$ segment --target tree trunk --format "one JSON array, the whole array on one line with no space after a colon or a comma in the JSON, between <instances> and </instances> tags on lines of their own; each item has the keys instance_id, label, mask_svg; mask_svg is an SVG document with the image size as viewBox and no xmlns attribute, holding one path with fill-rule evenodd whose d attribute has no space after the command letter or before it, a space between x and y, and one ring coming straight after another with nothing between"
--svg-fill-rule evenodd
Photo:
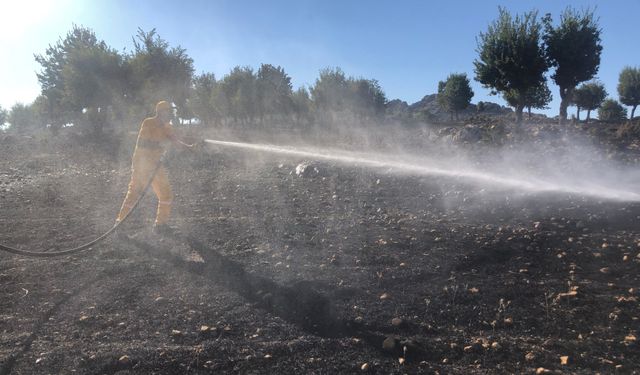
<instances>
[{"instance_id":1,"label":"tree trunk","mask_svg":"<svg viewBox=\"0 0 640 375\"><path fill-rule=\"evenodd\" d=\"M637 104L633 106L632 109L630 120L633 120L634 119L634 115L637 105Z\"/></svg>"},{"instance_id":2,"label":"tree trunk","mask_svg":"<svg viewBox=\"0 0 640 375\"><path fill-rule=\"evenodd\" d=\"M570 102L572 95L573 89L568 87L564 88L561 87L560 90L561 101L560 105L559 122L560 124L564 124L566 122L567 118L567 109L570 103Z\"/></svg>"},{"instance_id":3,"label":"tree trunk","mask_svg":"<svg viewBox=\"0 0 640 375\"><path fill-rule=\"evenodd\" d=\"M580 121L580 113L581 109L578 105L577 107L576 114L576 119L579 123Z\"/></svg>"},{"instance_id":4,"label":"tree trunk","mask_svg":"<svg viewBox=\"0 0 640 375\"><path fill-rule=\"evenodd\" d=\"M528 108L527 106L528 114L528 119L530 120L532 116L531 110L531 106L529 106Z\"/></svg>"},{"instance_id":5,"label":"tree trunk","mask_svg":"<svg viewBox=\"0 0 640 375\"><path fill-rule=\"evenodd\" d=\"M587 123L589 123L590 117L590 111L592 110L588 109L587 112L586 124Z\"/></svg>"},{"instance_id":6,"label":"tree trunk","mask_svg":"<svg viewBox=\"0 0 640 375\"><path fill-rule=\"evenodd\" d=\"M517 124L521 124L522 122L523 113L524 105L520 105L516 106L516 122Z\"/></svg>"}]
</instances>

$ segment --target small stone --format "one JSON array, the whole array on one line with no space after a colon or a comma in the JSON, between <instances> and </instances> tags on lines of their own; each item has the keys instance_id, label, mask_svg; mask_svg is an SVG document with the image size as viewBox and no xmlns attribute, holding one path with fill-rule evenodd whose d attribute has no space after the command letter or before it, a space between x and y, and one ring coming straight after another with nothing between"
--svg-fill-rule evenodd
<instances>
[{"instance_id":1,"label":"small stone","mask_svg":"<svg viewBox=\"0 0 640 375\"><path fill-rule=\"evenodd\" d=\"M157 303L162 303L166 302L166 298L162 297L159 297L155 298L154 302Z\"/></svg>"},{"instance_id":2,"label":"small stone","mask_svg":"<svg viewBox=\"0 0 640 375\"><path fill-rule=\"evenodd\" d=\"M391 320L391 324L395 327L399 327L404 324L405 321L403 319L399 318L396 317Z\"/></svg>"},{"instance_id":3,"label":"small stone","mask_svg":"<svg viewBox=\"0 0 640 375\"><path fill-rule=\"evenodd\" d=\"M404 364L405 360L405 358L401 357L398 359L398 361L400 365Z\"/></svg>"},{"instance_id":4,"label":"small stone","mask_svg":"<svg viewBox=\"0 0 640 375\"><path fill-rule=\"evenodd\" d=\"M386 300L390 298L390 295L388 293L384 293L378 298L381 300Z\"/></svg>"},{"instance_id":5,"label":"small stone","mask_svg":"<svg viewBox=\"0 0 640 375\"><path fill-rule=\"evenodd\" d=\"M368 363L363 363L365 364L362 364L360 368L361 368L362 371L368 371L370 367Z\"/></svg>"},{"instance_id":6,"label":"small stone","mask_svg":"<svg viewBox=\"0 0 640 375\"><path fill-rule=\"evenodd\" d=\"M544 374L549 372L550 371L542 367L540 367L536 369L536 373L537 375Z\"/></svg>"},{"instance_id":7,"label":"small stone","mask_svg":"<svg viewBox=\"0 0 640 375\"><path fill-rule=\"evenodd\" d=\"M510 317L504 319L504 324L509 326L513 324L513 319Z\"/></svg>"},{"instance_id":8,"label":"small stone","mask_svg":"<svg viewBox=\"0 0 640 375\"><path fill-rule=\"evenodd\" d=\"M177 337L175 336L181 336L182 334L183 333L179 330L177 330L173 329L171 332L171 336Z\"/></svg>"},{"instance_id":9,"label":"small stone","mask_svg":"<svg viewBox=\"0 0 640 375\"><path fill-rule=\"evenodd\" d=\"M497 342L493 342L491 345L491 348L494 350L499 350L501 349L501 345Z\"/></svg>"},{"instance_id":10,"label":"small stone","mask_svg":"<svg viewBox=\"0 0 640 375\"><path fill-rule=\"evenodd\" d=\"M126 355L124 355L120 357L118 361L120 364L124 364L125 365L130 363L130 357Z\"/></svg>"},{"instance_id":11,"label":"small stone","mask_svg":"<svg viewBox=\"0 0 640 375\"><path fill-rule=\"evenodd\" d=\"M628 334L630 335L625 336L624 343L627 344L631 344L636 342L637 340L636 336L632 334Z\"/></svg>"},{"instance_id":12,"label":"small stone","mask_svg":"<svg viewBox=\"0 0 640 375\"><path fill-rule=\"evenodd\" d=\"M535 360L536 357L534 353L532 352L530 352L525 355L525 360L530 362L534 360Z\"/></svg>"},{"instance_id":13,"label":"small stone","mask_svg":"<svg viewBox=\"0 0 640 375\"><path fill-rule=\"evenodd\" d=\"M41 363L44 359L42 358L37 358L35 362L37 364Z\"/></svg>"},{"instance_id":14,"label":"small stone","mask_svg":"<svg viewBox=\"0 0 640 375\"><path fill-rule=\"evenodd\" d=\"M263 357L266 359L268 359L272 358L272 355L268 354L267 354Z\"/></svg>"},{"instance_id":15,"label":"small stone","mask_svg":"<svg viewBox=\"0 0 640 375\"><path fill-rule=\"evenodd\" d=\"M568 365L569 361L569 356L561 356L560 359L561 365Z\"/></svg>"},{"instance_id":16,"label":"small stone","mask_svg":"<svg viewBox=\"0 0 640 375\"><path fill-rule=\"evenodd\" d=\"M397 342L396 338L392 336L388 336L383 342L382 344L382 348L387 351L393 351L396 347Z\"/></svg>"},{"instance_id":17,"label":"small stone","mask_svg":"<svg viewBox=\"0 0 640 375\"><path fill-rule=\"evenodd\" d=\"M610 268L608 267L604 267L600 269L600 272L604 274L609 274L610 272Z\"/></svg>"},{"instance_id":18,"label":"small stone","mask_svg":"<svg viewBox=\"0 0 640 375\"><path fill-rule=\"evenodd\" d=\"M200 332L203 333L207 333L211 331L210 327L206 325L202 325L200 328Z\"/></svg>"}]
</instances>

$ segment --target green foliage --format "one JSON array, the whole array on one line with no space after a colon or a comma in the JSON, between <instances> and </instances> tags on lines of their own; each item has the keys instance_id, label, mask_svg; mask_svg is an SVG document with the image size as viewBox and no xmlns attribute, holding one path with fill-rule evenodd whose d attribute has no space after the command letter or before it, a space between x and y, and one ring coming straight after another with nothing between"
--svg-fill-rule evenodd
<instances>
[{"instance_id":1,"label":"green foliage","mask_svg":"<svg viewBox=\"0 0 640 375\"><path fill-rule=\"evenodd\" d=\"M88 87L97 82L99 78L88 75L91 73L95 73L104 67L101 60L96 71L92 65L97 60L91 58L102 52L106 53L111 52L103 42L98 42L94 32L86 27L74 25L72 29L63 40L61 37L55 45L50 45L43 54L35 55L36 61L41 65L42 69L37 75L46 103L47 117L54 126L58 127L81 116L83 105L79 102L85 102L84 95L88 94L91 100L100 101L98 90Z\"/></svg>"},{"instance_id":2,"label":"green foliage","mask_svg":"<svg viewBox=\"0 0 640 375\"><path fill-rule=\"evenodd\" d=\"M309 123L312 121L312 117L313 103L310 96L309 91L305 87L301 87L292 94L292 104L294 119L297 123Z\"/></svg>"},{"instance_id":3,"label":"green foliage","mask_svg":"<svg viewBox=\"0 0 640 375\"><path fill-rule=\"evenodd\" d=\"M1 127L6 123L8 118L8 114L7 110L6 110L0 106L0 127Z\"/></svg>"},{"instance_id":4,"label":"green foliage","mask_svg":"<svg viewBox=\"0 0 640 375\"><path fill-rule=\"evenodd\" d=\"M632 106L632 110L630 118L633 119L634 117L636 107L640 104L640 68L625 67L620 74L617 89L620 98L620 102L628 106Z\"/></svg>"},{"instance_id":5,"label":"green foliage","mask_svg":"<svg viewBox=\"0 0 640 375\"><path fill-rule=\"evenodd\" d=\"M44 127L43 121L33 105L27 105L20 103L16 103L11 109L8 114L7 121L10 125L9 130L13 132L22 133L26 133Z\"/></svg>"},{"instance_id":6,"label":"green foliage","mask_svg":"<svg viewBox=\"0 0 640 375\"><path fill-rule=\"evenodd\" d=\"M188 56L185 49L181 47L170 47L169 43L160 37L153 28L149 33L139 29L134 41L134 52L126 58L128 82L130 83L127 89L130 100L138 108L133 108L137 112L144 108L148 108L150 113L158 101L165 100L175 103L178 107L178 116L183 115L180 111L186 108L186 101L190 93L194 70L192 58Z\"/></svg>"},{"instance_id":7,"label":"green foliage","mask_svg":"<svg viewBox=\"0 0 640 375\"><path fill-rule=\"evenodd\" d=\"M588 111L587 116L587 123L590 118L590 111L598 108L606 97L607 93L603 84L599 82L592 82L590 83L586 83L575 89L573 95L573 102L577 107L577 118L580 119L579 113L582 108Z\"/></svg>"},{"instance_id":8,"label":"green foliage","mask_svg":"<svg viewBox=\"0 0 640 375\"><path fill-rule=\"evenodd\" d=\"M612 122L623 122L626 118L626 111L624 107L617 101L612 99L606 99L598 109L598 116L601 121Z\"/></svg>"},{"instance_id":9,"label":"green foliage","mask_svg":"<svg viewBox=\"0 0 640 375\"><path fill-rule=\"evenodd\" d=\"M522 102L528 110L530 118L531 116L531 108L540 109L546 109L548 104L552 101L552 95L545 80L536 86L530 88L524 92L524 97L520 97L520 92L510 91L503 93L503 97L509 105L515 107Z\"/></svg>"},{"instance_id":10,"label":"green foliage","mask_svg":"<svg viewBox=\"0 0 640 375\"><path fill-rule=\"evenodd\" d=\"M361 78L357 79L349 78L348 83L349 90L347 103L349 108L361 118L369 118L378 116L384 113L385 105L387 101L386 96L377 80L372 80Z\"/></svg>"},{"instance_id":11,"label":"green foliage","mask_svg":"<svg viewBox=\"0 0 640 375\"><path fill-rule=\"evenodd\" d=\"M201 120L202 123L206 125L210 125L221 116L216 106L215 99L219 86L214 74L210 73L202 73L202 74L194 77L192 89L188 102L189 107L194 116Z\"/></svg>"},{"instance_id":12,"label":"green foliage","mask_svg":"<svg viewBox=\"0 0 640 375\"><path fill-rule=\"evenodd\" d=\"M514 19L504 8L499 8L499 18L489 25L487 32L480 33L477 50L479 54L478 58L474 61L476 80L486 87L507 95L514 101L518 123L522 118L522 110L526 105L527 91L540 85L545 80L544 74L548 68L540 41L541 24L537 21L537 12L533 11L526 13L522 16L516 15Z\"/></svg>"},{"instance_id":13,"label":"green foliage","mask_svg":"<svg viewBox=\"0 0 640 375\"><path fill-rule=\"evenodd\" d=\"M444 110L451 113L452 119L454 114L457 120L459 111L466 109L469 105L474 93L470 86L470 82L465 73L461 74L450 74L446 81L440 81L438 85L438 94L437 98L440 105Z\"/></svg>"},{"instance_id":14,"label":"green foliage","mask_svg":"<svg viewBox=\"0 0 640 375\"><path fill-rule=\"evenodd\" d=\"M257 94L259 106L259 113L261 118L267 115L287 114L292 108L292 88L291 79L280 66L276 67L270 64L262 64L257 73Z\"/></svg>"},{"instance_id":15,"label":"green foliage","mask_svg":"<svg viewBox=\"0 0 640 375\"><path fill-rule=\"evenodd\" d=\"M231 117L236 121L248 122L255 118L257 111L257 80L252 68L248 67L235 67L230 73L226 75L220 83L220 96L217 97L223 111L223 115Z\"/></svg>"},{"instance_id":16,"label":"green foliage","mask_svg":"<svg viewBox=\"0 0 640 375\"><path fill-rule=\"evenodd\" d=\"M326 68L321 70L318 78L316 79L315 84L311 89L311 96L318 110L325 111L342 111L345 107L345 99L348 95L348 84L347 79L343 71L339 68Z\"/></svg>"},{"instance_id":17,"label":"green foliage","mask_svg":"<svg viewBox=\"0 0 640 375\"><path fill-rule=\"evenodd\" d=\"M320 75L311 89L311 96L318 116L326 122L334 121L334 116L341 112L346 115L350 115L355 121L365 121L375 118L381 117L384 113L387 101L386 96L377 80L349 77L348 79L340 68L327 68L320 71Z\"/></svg>"},{"instance_id":18,"label":"green foliage","mask_svg":"<svg viewBox=\"0 0 640 375\"><path fill-rule=\"evenodd\" d=\"M554 28L551 17L548 13L544 18L545 34L543 38L545 45L545 54L550 66L555 67L555 72L551 77L559 87L561 100L560 109L560 122L567 119L567 108L573 97L573 91L578 84L592 79L598 73L602 49L600 36L601 30L598 25L598 21L591 10L586 10L579 12L571 8L567 8L560 17L560 24Z\"/></svg>"}]
</instances>

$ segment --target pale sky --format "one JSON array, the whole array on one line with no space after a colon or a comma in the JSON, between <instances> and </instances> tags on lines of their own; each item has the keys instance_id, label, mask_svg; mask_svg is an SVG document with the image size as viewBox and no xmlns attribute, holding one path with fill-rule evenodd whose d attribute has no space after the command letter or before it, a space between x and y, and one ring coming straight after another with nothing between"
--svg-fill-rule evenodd
<instances>
[{"instance_id":1,"label":"pale sky","mask_svg":"<svg viewBox=\"0 0 640 375\"><path fill-rule=\"evenodd\" d=\"M15 102L30 103L39 94L40 88L35 74L40 68L32 55L41 53L71 30L73 23L93 29L98 38L119 51L132 49L132 38L140 27L146 31L156 28L159 35L173 46L181 45L194 60L197 73L210 72L221 78L235 66L250 66L257 70L261 63L280 64L292 78L294 87L313 85L321 68L340 66L347 75L378 80L390 100L398 98L412 103L437 90L437 83L452 73L466 73L472 82L475 95L472 101L488 100L504 104L502 100L473 80L473 60L477 57L476 38L497 16L500 4L515 14L537 8L540 17L549 12L557 19L567 4L579 9L594 7L600 20L604 50L598 78L604 83L610 96L617 99L617 77L624 66L640 66L638 19L640 12L640 0L617 0L602 2L589 0L499 1L450 0L444 1L321 1L299 0L241 1L237 0L193 1L57 0L3 1L0 22L0 106L8 110ZM550 83L554 99L547 114L557 115L559 103L558 87Z\"/></svg>"}]
</instances>

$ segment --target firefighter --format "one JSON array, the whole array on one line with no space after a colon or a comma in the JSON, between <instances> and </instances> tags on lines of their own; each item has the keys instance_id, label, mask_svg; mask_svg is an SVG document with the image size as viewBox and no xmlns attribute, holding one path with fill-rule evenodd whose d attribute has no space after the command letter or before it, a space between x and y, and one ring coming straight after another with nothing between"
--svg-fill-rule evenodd
<instances>
[{"instance_id":1,"label":"firefighter","mask_svg":"<svg viewBox=\"0 0 640 375\"><path fill-rule=\"evenodd\" d=\"M155 116L146 119L142 122L138 136L132 160L131 177L127 193L116 221L116 225L128 214L145 187L159 163L168 143L172 143L181 147L192 149L194 145L183 142L174 134L171 124L174 109L168 101L159 101L155 108ZM173 198L173 193L168 178L167 172L164 166L160 165L153 179L151 186L158 199L157 213L153 231L157 234L168 234L171 230L168 224Z\"/></svg>"}]
</instances>

